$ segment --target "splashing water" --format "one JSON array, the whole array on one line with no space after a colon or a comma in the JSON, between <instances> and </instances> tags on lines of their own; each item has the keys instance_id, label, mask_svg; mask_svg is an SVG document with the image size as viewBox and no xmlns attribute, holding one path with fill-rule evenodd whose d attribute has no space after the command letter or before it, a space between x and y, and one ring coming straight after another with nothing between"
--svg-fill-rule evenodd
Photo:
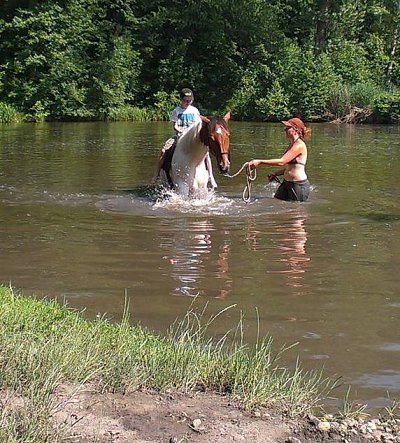
<instances>
[{"instance_id":1,"label":"splashing water","mask_svg":"<svg viewBox=\"0 0 400 443\"><path fill-rule=\"evenodd\" d=\"M165 190L163 197L158 199L153 206L153 210L157 210L161 209L171 211L183 213L187 214L188 213L222 215L226 214L228 209L233 205L234 201L226 197L217 194L213 191L211 191L203 198L184 198L172 190Z\"/></svg>"}]
</instances>

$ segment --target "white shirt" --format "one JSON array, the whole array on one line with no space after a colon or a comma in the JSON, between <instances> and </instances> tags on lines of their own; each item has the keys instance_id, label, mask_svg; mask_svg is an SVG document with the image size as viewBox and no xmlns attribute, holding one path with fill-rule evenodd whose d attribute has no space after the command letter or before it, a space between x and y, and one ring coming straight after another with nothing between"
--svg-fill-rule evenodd
<instances>
[{"instance_id":1,"label":"white shirt","mask_svg":"<svg viewBox=\"0 0 400 443\"><path fill-rule=\"evenodd\" d=\"M172 122L177 123L178 128L182 129L184 131L191 127L195 122L201 120L199 111L195 106L189 105L186 109L179 106L174 109L172 113L171 120Z\"/></svg>"}]
</instances>

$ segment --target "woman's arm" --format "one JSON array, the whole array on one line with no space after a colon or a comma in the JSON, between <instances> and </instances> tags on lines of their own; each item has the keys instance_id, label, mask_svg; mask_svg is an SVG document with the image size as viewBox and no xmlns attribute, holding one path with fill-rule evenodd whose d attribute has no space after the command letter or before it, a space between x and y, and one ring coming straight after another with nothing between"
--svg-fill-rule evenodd
<instances>
[{"instance_id":1,"label":"woman's arm","mask_svg":"<svg viewBox=\"0 0 400 443\"><path fill-rule=\"evenodd\" d=\"M305 145L301 140L295 141L295 143L281 158L273 159L255 159L250 161L249 164L250 167L255 168L261 165L270 166L284 166L303 152Z\"/></svg>"},{"instance_id":2,"label":"woman's arm","mask_svg":"<svg viewBox=\"0 0 400 443\"><path fill-rule=\"evenodd\" d=\"M283 175L285 171L285 168L283 168L267 175L269 181L273 181L274 180L279 176Z\"/></svg>"},{"instance_id":3,"label":"woman's arm","mask_svg":"<svg viewBox=\"0 0 400 443\"><path fill-rule=\"evenodd\" d=\"M253 168L257 168L257 167L262 165L271 166L283 166L287 163L283 163L282 157L281 159L255 159L248 162L249 166Z\"/></svg>"}]
</instances>

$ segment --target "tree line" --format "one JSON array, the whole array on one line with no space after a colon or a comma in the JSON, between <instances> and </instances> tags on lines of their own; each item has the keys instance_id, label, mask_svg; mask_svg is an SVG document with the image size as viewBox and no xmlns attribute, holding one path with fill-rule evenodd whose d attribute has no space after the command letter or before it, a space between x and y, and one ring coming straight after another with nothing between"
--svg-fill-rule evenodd
<instances>
[{"instance_id":1,"label":"tree line","mask_svg":"<svg viewBox=\"0 0 400 443\"><path fill-rule=\"evenodd\" d=\"M400 120L400 58L398 48L400 20L400 0L98 0L3 0L0 16L0 121L19 117L26 120L131 119L167 119L171 110L177 104L177 91L183 87L193 88L200 111L208 114L231 110L234 119L273 121L296 115L311 121L362 121L391 122Z\"/></svg>"}]
</instances>

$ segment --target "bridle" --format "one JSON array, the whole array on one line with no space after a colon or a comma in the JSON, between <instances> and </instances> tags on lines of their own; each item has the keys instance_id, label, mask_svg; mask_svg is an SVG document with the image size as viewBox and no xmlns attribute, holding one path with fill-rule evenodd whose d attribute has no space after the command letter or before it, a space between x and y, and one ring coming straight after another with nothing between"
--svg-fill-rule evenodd
<instances>
[{"instance_id":1,"label":"bridle","mask_svg":"<svg viewBox=\"0 0 400 443\"><path fill-rule=\"evenodd\" d=\"M203 125L200 134L200 138L203 143L208 146L210 151L217 159L221 172L228 172L230 163L230 132L227 126L225 119L216 117L214 117L210 120L203 117Z\"/></svg>"}]
</instances>

